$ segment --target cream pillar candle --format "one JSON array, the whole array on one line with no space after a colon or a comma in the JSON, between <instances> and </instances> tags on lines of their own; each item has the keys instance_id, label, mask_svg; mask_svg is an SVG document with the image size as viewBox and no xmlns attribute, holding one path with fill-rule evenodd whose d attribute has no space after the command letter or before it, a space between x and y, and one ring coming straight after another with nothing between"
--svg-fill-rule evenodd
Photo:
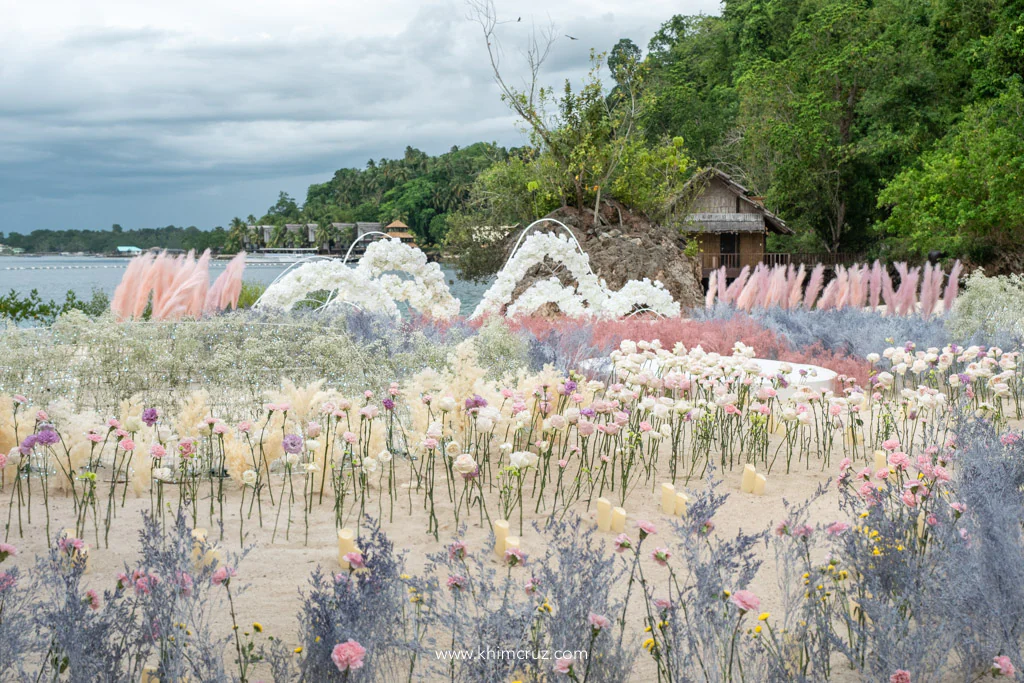
<instances>
[{"instance_id":1,"label":"cream pillar candle","mask_svg":"<svg viewBox=\"0 0 1024 683\"><path fill-rule=\"evenodd\" d=\"M510 525L508 521L504 520L496 520L493 525L493 529L495 536L494 552L496 557L500 560L502 559L506 548L506 542L508 537Z\"/></svg>"},{"instance_id":2,"label":"cream pillar candle","mask_svg":"<svg viewBox=\"0 0 1024 683\"><path fill-rule=\"evenodd\" d=\"M597 510L597 521L599 530L605 532L610 531L612 522L612 505L606 498L598 498L596 502Z\"/></svg>"},{"instance_id":3,"label":"cream pillar candle","mask_svg":"<svg viewBox=\"0 0 1024 683\"><path fill-rule=\"evenodd\" d=\"M753 488L752 493L759 496L764 495L766 487L766 477L761 474L756 474L755 480Z\"/></svg>"},{"instance_id":4,"label":"cream pillar candle","mask_svg":"<svg viewBox=\"0 0 1024 683\"><path fill-rule=\"evenodd\" d=\"M612 511L611 529L615 533L622 533L625 531L626 513L625 509L621 507L615 507Z\"/></svg>"},{"instance_id":5,"label":"cream pillar candle","mask_svg":"<svg viewBox=\"0 0 1024 683\"><path fill-rule=\"evenodd\" d=\"M741 491L747 493L751 493L753 492L756 479L756 470L753 464L746 464L744 468L741 481Z\"/></svg>"},{"instance_id":6,"label":"cream pillar candle","mask_svg":"<svg viewBox=\"0 0 1024 683\"><path fill-rule=\"evenodd\" d=\"M874 472L876 473L881 470L888 469L887 457L885 451L881 450L876 450L874 453Z\"/></svg>"},{"instance_id":7,"label":"cream pillar candle","mask_svg":"<svg viewBox=\"0 0 1024 683\"><path fill-rule=\"evenodd\" d=\"M502 560L504 560L504 553L509 550L514 549L520 549L520 541L519 537L511 536L506 536L504 543L504 549L502 553Z\"/></svg>"},{"instance_id":8,"label":"cream pillar candle","mask_svg":"<svg viewBox=\"0 0 1024 683\"><path fill-rule=\"evenodd\" d=\"M338 542L338 559L339 563L343 569L348 569L350 565L343 557L347 554L357 550L355 543L355 532L348 528L342 528L337 532Z\"/></svg>"},{"instance_id":9,"label":"cream pillar candle","mask_svg":"<svg viewBox=\"0 0 1024 683\"><path fill-rule=\"evenodd\" d=\"M688 503L690 502L689 496L683 492L677 492L675 496L674 510L674 514L678 516L685 515L687 510Z\"/></svg>"},{"instance_id":10,"label":"cream pillar candle","mask_svg":"<svg viewBox=\"0 0 1024 683\"><path fill-rule=\"evenodd\" d=\"M668 514L673 514L675 509L676 501L675 502L676 496L675 487L670 483L663 483L661 486L661 508L663 513Z\"/></svg>"}]
</instances>

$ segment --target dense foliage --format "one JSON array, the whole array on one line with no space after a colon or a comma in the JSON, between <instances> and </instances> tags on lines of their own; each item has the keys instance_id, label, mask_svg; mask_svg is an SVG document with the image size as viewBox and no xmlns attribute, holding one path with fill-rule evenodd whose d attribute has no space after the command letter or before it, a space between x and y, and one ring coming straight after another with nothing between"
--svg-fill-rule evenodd
<instances>
[{"instance_id":1,"label":"dense foliage","mask_svg":"<svg viewBox=\"0 0 1024 683\"><path fill-rule=\"evenodd\" d=\"M120 225L116 224L108 231L71 229L67 230L35 230L28 234L10 233L5 236L0 232L0 241L10 247L22 249L30 253L74 252L111 253L119 246L134 246L144 250L153 247L202 251L206 249L219 250L224 246L228 234L221 226L207 231L194 226L186 228L170 225L165 227L124 230Z\"/></svg>"},{"instance_id":2,"label":"dense foliage","mask_svg":"<svg viewBox=\"0 0 1024 683\"><path fill-rule=\"evenodd\" d=\"M891 231L904 238L891 246L898 252L920 254L939 245L954 255L987 256L979 251L995 231L1005 236L1020 230L1020 212L1010 211L1019 200L1019 183L1008 160L1020 157L1019 113L1013 118L1024 58L1021 5L1011 0L912 2L905 0L725 0L721 16L672 17L651 40L647 59L654 102L645 112L644 124L651 141L667 135L682 136L699 165L715 164L732 172L799 231L799 238L787 238L769 248L871 250L875 236ZM959 235L956 243L943 242L950 235Z\"/></svg>"}]
</instances>

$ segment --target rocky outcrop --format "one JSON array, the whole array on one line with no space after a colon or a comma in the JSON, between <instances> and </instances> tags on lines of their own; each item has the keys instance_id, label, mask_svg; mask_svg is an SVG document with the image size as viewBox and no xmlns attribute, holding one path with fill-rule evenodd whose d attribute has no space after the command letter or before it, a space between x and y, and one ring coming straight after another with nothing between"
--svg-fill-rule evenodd
<instances>
[{"instance_id":1,"label":"rocky outcrop","mask_svg":"<svg viewBox=\"0 0 1024 683\"><path fill-rule=\"evenodd\" d=\"M618 290L629 280L649 279L660 281L685 311L703 304L703 292L700 281L701 269L698 260L684 254L686 240L681 234L670 228L652 223L644 216L634 213L613 199L603 202L596 225L593 210L580 211L573 207L562 207L545 216L560 221L570 228L590 258L591 266L598 277L605 280L609 289ZM520 283L515 292L515 298L537 280L551 275L548 269L538 266ZM572 284L562 275L563 284Z\"/></svg>"}]
</instances>

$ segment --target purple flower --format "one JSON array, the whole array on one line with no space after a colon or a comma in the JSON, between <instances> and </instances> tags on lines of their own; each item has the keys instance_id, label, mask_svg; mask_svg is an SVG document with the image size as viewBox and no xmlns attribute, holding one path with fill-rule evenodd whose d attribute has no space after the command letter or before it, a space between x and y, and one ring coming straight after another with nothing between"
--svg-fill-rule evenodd
<instances>
[{"instance_id":1,"label":"purple flower","mask_svg":"<svg viewBox=\"0 0 1024 683\"><path fill-rule=\"evenodd\" d=\"M596 416L596 412L593 408L587 407L580 410L580 414L589 418Z\"/></svg>"},{"instance_id":2,"label":"purple flower","mask_svg":"<svg viewBox=\"0 0 1024 683\"><path fill-rule=\"evenodd\" d=\"M574 392L578 386L577 382L571 380L567 380L564 384L565 392L570 393Z\"/></svg>"},{"instance_id":3,"label":"purple flower","mask_svg":"<svg viewBox=\"0 0 1024 683\"><path fill-rule=\"evenodd\" d=\"M22 441L19 447L19 452L24 456L29 455L38 442L38 436L35 434L30 434Z\"/></svg>"},{"instance_id":4,"label":"purple flower","mask_svg":"<svg viewBox=\"0 0 1024 683\"><path fill-rule=\"evenodd\" d=\"M43 445L54 445L60 441L60 437L56 431L51 427L45 426L36 434L36 443Z\"/></svg>"},{"instance_id":5,"label":"purple flower","mask_svg":"<svg viewBox=\"0 0 1024 683\"><path fill-rule=\"evenodd\" d=\"M282 445L285 452L292 454L297 454L301 452L303 445L303 440L301 436L294 434L288 434L283 438Z\"/></svg>"},{"instance_id":6,"label":"purple flower","mask_svg":"<svg viewBox=\"0 0 1024 683\"><path fill-rule=\"evenodd\" d=\"M475 408L482 408L487 406L488 404L484 398L477 394L473 395L475 396L465 399L465 406L467 410L471 410Z\"/></svg>"},{"instance_id":7,"label":"purple flower","mask_svg":"<svg viewBox=\"0 0 1024 683\"><path fill-rule=\"evenodd\" d=\"M154 408L148 408L143 411L141 418L144 423L151 428L158 420L158 411Z\"/></svg>"},{"instance_id":8,"label":"purple flower","mask_svg":"<svg viewBox=\"0 0 1024 683\"><path fill-rule=\"evenodd\" d=\"M394 401L389 398L382 400L382 405L386 410L391 411L394 409L395 405Z\"/></svg>"}]
</instances>

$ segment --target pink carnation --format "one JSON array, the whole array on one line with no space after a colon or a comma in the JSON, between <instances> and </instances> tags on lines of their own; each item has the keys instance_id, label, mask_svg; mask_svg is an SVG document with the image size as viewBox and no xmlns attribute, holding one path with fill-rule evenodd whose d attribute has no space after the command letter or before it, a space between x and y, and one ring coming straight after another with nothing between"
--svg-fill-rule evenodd
<instances>
[{"instance_id":1,"label":"pink carnation","mask_svg":"<svg viewBox=\"0 0 1024 683\"><path fill-rule=\"evenodd\" d=\"M365 565L362 554L357 551L353 551L344 555L343 558L349 565L353 569L359 569L364 567Z\"/></svg>"},{"instance_id":2,"label":"pink carnation","mask_svg":"<svg viewBox=\"0 0 1024 683\"><path fill-rule=\"evenodd\" d=\"M611 626L611 622L609 618L603 615L599 615L592 612L588 615L588 620L592 628L596 630L600 630L608 628Z\"/></svg>"},{"instance_id":3,"label":"pink carnation","mask_svg":"<svg viewBox=\"0 0 1024 683\"><path fill-rule=\"evenodd\" d=\"M362 668L364 664L363 660L366 654L366 649L354 640L350 639L344 643L338 644L332 650L331 658L334 663L340 672L348 672L346 671Z\"/></svg>"},{"instance_id":4,"label":"pink carnation","mask_svg":"<svg viewBox=\"0 0 1024 683\"><path fill-rule=\"evenodd\" d=\"M760 605L760 600L755 594L750 591L744 590L738 590L730 596L730 601L744 612L757 610Z\"/></svg>"},{"instance_id":5,"label":"pink carnation","mask_svg":"<svg viewBox=\"0 0 1024 683\"><path fill-rule=\"evenodd\" d=\"M645 538L648 535L652 535L656 534L656 528L651 522L647 521L638 521L638 527L640 530L641 539Z\"/></svg>"},{"instance_id":6,"label":"pink carnation","mask_svg":"<svg viewBox=\"0 0 1024 683\"><path fill-rule=\"evenodd\" d=\"M1015 676L1015 669L1009 657L1005 656L996 656L993 660L993 664L991 669L993 676L1005 676L1011 678Z\"/></svg>"},{"instance_id":7,"label":"pink carnation","mask_svg":"<svg viewBox=\"0 0 1024 683\"><path fill-rule=\"evenodd\" d=\"M229 584L231 578L237 575L236 570L232 567L224 565L217 568L213 573L211 577L211 580L214 585Z\"/></svg>"},{"instance_id":8,"label":"pink carnation","mask_svg":"<svg viewBox=\"0 0 1024 683\"><path fill-rule=\"evenodd\" d=\"M910 672L900 669L893 673L890 677L890 683L911 683L911 679Z\"/></svg>"},{"instance_id":9,"label":"pink carnation","mask_svg":"<svg viewBox=\"0 0 1024 683\"><path fill-rule=\"evenodd\" d=\"M621 553L628 549L632 549L632 540L624 533L617 536L614 541L615 549L616 552Z\"/></svg>"},{"instance_id":10,"label":"pink carnation","mask_svg":"<svg viewBox=\"0 0 1024 683\"><path fill-rule=\"evenodd\" d=\"M561 673L569 676L571 673L574 660L571 656L565 656L557 659L554 666L556 672Z\"/></svg>"},{"instance_id":11,"label":"pink carnation","mask_svg":"<svg viewBox=\"0 0 1024 683\"><path fill-rule=\"evenodd\" d=\"M667 548L656 548L652 553L652 559L661 566L667 566L667 560L671 558L671 554Z\"/></svg>"}]
</instances>

